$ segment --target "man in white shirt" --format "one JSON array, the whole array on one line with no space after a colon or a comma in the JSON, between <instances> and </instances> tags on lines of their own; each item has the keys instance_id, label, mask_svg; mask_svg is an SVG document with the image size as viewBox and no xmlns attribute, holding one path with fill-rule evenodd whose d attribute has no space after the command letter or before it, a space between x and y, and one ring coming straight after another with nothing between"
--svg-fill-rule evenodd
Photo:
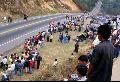
<instances>
[{"instance_id":1,"label":"man in white shirt","mask_svg":"<svg viewBox=\"0 0 120 82\"><path fill-rule=\"evenodd\" d=\"M7 57L4 57L2 60L3 64L7 64Z\"/></svg>"},{"instance_id":2,"label":"man in white shirt","mask_svg":"<svg viewBox=\"0 0 120 82\"><path fill-rule=\"evenodd\" d=\"M99 39L98 38L98 34L92 44L93 46L94 47L100 43Z\"/></svg>"},{"instance_id":3,"label":"man in white shirt","mask_svg":"<svg viewBox=\"0 0 120 82\"><path fill-rule=\"evenodd\" d=\"M10 68L12 68L10 69L14 71L15 70L15 66L14 62L11 62Z\"/></svg>"},{"instance_id":4,"label":"man in white shirt","mask_svg":"<svg viewBox=\"0 0 120 82\"><path fill-rule=\"evenodd\" d=\"M7 17L5 17L7 16L3 17L4 22L8 21L7 20Z\"/></svg>"},{"instance_id":5,"label":"man in white shirt","mask_svg":"<svg viewBox=\"0 0 120 82\"><path fill-rule=\"evenodd\" d=\"M53 65L55 68L58 64L58 62L56 58L53 64Z\"/></svg>"},{"instance_id":6,"label":"man in white shirt","mask_svg":"<svg viewBox=\"0 0 120 82\"><path fill-rule=\"evenodd\" d=\"M2 60L3 66L3 70L6 70L7 68L7 56L5 56Z\"/></svg>"}]
</instances>

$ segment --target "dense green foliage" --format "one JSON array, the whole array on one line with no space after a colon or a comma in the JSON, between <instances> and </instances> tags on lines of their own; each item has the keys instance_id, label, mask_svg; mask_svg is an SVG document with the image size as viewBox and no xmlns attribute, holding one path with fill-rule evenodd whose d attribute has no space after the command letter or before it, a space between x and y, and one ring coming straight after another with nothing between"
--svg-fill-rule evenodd
<instances>
[{"instance_id":1,"label":"dense green foliage","mask_svg":"<svg viewBox=\"0 0 120 82\"><path fill-rule=\"evenodd\" d=\"M117 15L120 14L120 0L103 0L102 10L107 14Z\"/></svg>"},{"instance_id":2,"label":"dense green foliage","mask_svg":"<svg viewBox=\"0 0 120 82\"><path fill-rule=\"evenodd\" d=\"M120 14L120 0L103 0L102 10L101 8L102 12L104 12L106 14L116 15ZM99 0L73 0L80 8L84 10L90 11L95 7L95 3Z\"/></svg>"},{"instance_id":3,"label":"dense green foliage","mask_svg":"<svg viewBox=\"0 0 120 82\"><path fill-rule=\"evenodd\" d=\"M99 0L72 0L83 10L91 11L95 6L95 3Z\"/></svg>"}]
</instances>

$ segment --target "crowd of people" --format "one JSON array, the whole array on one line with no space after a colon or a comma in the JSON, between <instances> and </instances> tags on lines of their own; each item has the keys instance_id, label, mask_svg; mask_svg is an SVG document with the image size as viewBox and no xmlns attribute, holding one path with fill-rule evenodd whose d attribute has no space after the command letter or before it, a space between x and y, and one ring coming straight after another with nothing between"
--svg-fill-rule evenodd
<instances>
[{"instance_id":1,"label":"crowd of people","mask_svg":"<svg viewBox=\"0 0 120 82\"><path fill-rule=\"evenodd\" d=\"M23 75L23 71L24 72L32 74L33 70L33 68L39 69L40 63L41 60L42 62L42 57L38 51L38 48L40 48L44 47L45 32L43 31L44 32L39 32L38 35L31 37L27 39L25 39L24 47L24 51L19 54L15 53L10 55L9 57L1 55L0 58L1 58L0 65L0 66L3 70L2 76L3 75L2 79L3 81L10 80L13 76L14 75L22 76Z\"/></svg>"},{"instance_id":2,"label":"crowd of people","mask_svg":"<svg viewBox=\"0 0 120 82\"><path fill-rule=\"evenodd\" d=\"M117 22L117 21L111 20L110 19L107 23L103 23L103 24L100 23L96 29L96 31L93 31L93 36L94 34L95 36L93 43L93 46L91 46L92 53L91 51L88 53L84 55L81 55L78 59L78 64L75 69L74 71L77 71L72 73L71 74L67 76L69 77L63 78L64 81L111 81L112 72L113 60L113 59L118 57L119 56L120 48L118 47L120 43L119 34L119 29L120 27L115 25L118 23ZM115 22L117 23L115 24L113 24L113 22ZM95 41L96 39L97 37L97 41ZM117 44L117 48L116 46L115 44ZM94 32L97 32L97 34L95 33Z\"/></svg>"},{"instance_id":3,"label":"crowd of people","mask_svg":"<svg viewBox=\"0 0 120 82\"><path fill-rule=\"evenodd\" d=\"M2 54L1 53L0 60L1 58L0 62L0 66L3 70L2 75L2 81L11 80L9 79L13 78L13 74L14 75L22 76L24 72L32 74L33 70L33 68L35 68L39 69L40 63L41 60L42 62L42 58L38 51L38 48L40 48L44 47L44 43L45 41L48 42L53 42L53 37L54 39L53 35L54 33L59 32L60 34L58 38L58 41L62 43L69 43L71 37L70 36L68 32L68 31L72 31L70 30L78 25L79 26L77 23L79 22L77 21L81 22L76 18L74 19L72 19L64 22L63 24L59 22L55 25L54 23L50 24L50 26L48 30L49 31L44 31L40 32L36 35L29 38L25 39L24 46L24 51L19 54L18 53L14 53L9 56L5 56ZM53 65L54 66L56 67L57 63L57 59L55 59L55 61ZM78 22L73 22L76 21ZM66 34L63 33L65 32Z\"/></svg>"},{"instance_id":4,"label":"crowd of people","mask_svg":"<svg viewBox=\"0 0 120 82\"><path fill-rule=\"evenodd\" d=\"M45 42L53 42L53 34L59 32L58 41L62 43L69 43L71 39L71 34L70 36L69 31L74 31L79 32L83 31L83 33L79 36L76 35L77 39L76 38L75 49L72 51L78 53L79 47L80 42L81 42L88 39L93 40L93 44L91 47L92 53L89 53L85 55L81 55L78 59L78 64L75 69L67 78L63 78L63 81L101 81L101 80L105 81L109 81L111 80L112 70L113 60L116 56L117 59L119 53L120 47L120 31L117 27L119 26L113 23L117 21L115 20L110 20L106 23L105 24L101 24L98 19L93 19L90 23L85 26L84 24L84 20L79 17L72 17L66 16L66 18L67 20L63 23L58 22L57 24L53 23L50 24L48 31L43 31L38 33L38 34L27 39L25 39L24 46L24 51L19 54L21 55L19 55L16 53L12 54L8 57L1 54L0 59L0 66L3 70L2 75L2 81L10 80L14 74L19 76L23 75L23 71L24 72L32 74L33 70L33 68L39 69L40 63L41 60L42 62L42 57L39 52L38 49L44 47ZM56 67L58 63L57 59L56 58L52 66Z\"/></svg>"}]
</instances>

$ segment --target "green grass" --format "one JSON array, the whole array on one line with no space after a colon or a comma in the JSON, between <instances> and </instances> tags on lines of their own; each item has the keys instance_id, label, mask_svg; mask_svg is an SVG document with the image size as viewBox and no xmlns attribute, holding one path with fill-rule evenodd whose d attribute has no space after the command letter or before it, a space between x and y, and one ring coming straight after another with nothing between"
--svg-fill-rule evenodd
<instances>
[{"instance_id":1,"label":"green grass","mask_svg":"<svg viewBox=\"0 0 120 82\"><path fill-rule=\"evenodd\" d=\"M38 49L40 54L43 58L43 62L42 60L40 68L39 70L34 69L34 70L33 74L30 74L24 73L24 75L20 77L18 76L13 76L15 77L11 80L14 81L21 81L19 80L26 81L28 80L33 81L54 81L52 80L56 81L60 80L63 77L65 77L72 72L77 64L77 58L84 52L81 49L87 50L83 48L87 45L89 44L84 43L84 42L79 45L83 47L82 48L81 47L78 54L74 53L74 57L72 61L73 62L69 62L68 60L71 56L71 52L72 53L74 49L74 44L76 43L72 40L73 38L73 36L75 36L81 33L74 32L70 32L71 36L72 34L72 38L70 42L71 43L65 44L61 44L63 43L58 42L58 33L54 35L54 38L52 43L49 43L45 42L45 46L42 48ZM21 51L23 51L23 46L22 46L18 47L19 48L12 50L14 51L20 55ZM57 68L53 68L52 65L54 61L54 59L58 58L56 59L58 59L58 66Z\"/></svg>"},{"instance_id":2,"label":"green grass","mask_svg":"<svg viewBox=\"0 0 120 82\"><path fill-rule=\"evenodd\" d=\"M62 77L66 77L71 71L73 71L77 64L77 60L80 55L85 53L88 49L89 51L89 46L91 42L92 41L85 41L81 43L80 42L80 46L79 53L78 54L74 53L74 57L72 62L70 62L67 60L71 57L71 53L73 53L75 42L73 40L76 36L81 34L81 33L73 31L72 30L69 34L71 35L71 39L70 43L64 44L63 44L59 42L58 41L58 37L59 33L54 34L54 38L52 43L48 42L45 42L45 46L42 48L38 48L40 54L43 58L43 61L41 62L40 69L38 70L34 69L33 72L33 74L30 74L24 73L24 75L20 77L18 76L13 76L15 77L11 80L14 81L30 81L28 80L33 81L54 81L52 80L56 81L60 80ZM20 45L20 46L14 49L7 54L10 55L12 53L18 53L18 55L21 55L21 53L23 50L23 45ZM54 59L58 59L58 66L57 68L53 68L52 65L54 61Z\"/></svg>"}]
</instances>

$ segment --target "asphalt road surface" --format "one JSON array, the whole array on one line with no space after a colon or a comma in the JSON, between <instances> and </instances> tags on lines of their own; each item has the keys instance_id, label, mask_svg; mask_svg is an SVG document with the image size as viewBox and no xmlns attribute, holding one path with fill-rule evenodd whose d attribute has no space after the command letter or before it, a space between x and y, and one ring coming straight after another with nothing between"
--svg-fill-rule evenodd
<instances>
[{"instance_id":1,"label":"asphalt road surface","mask_svg":"<svg viewBox=\"0 0 120 82\"><path fill-rule=\"evenodd\" d=\"M57 21L55 22L60 21L66 20L65 19L66 14L65 13L63 14L55 14L51 15L39 16L29 18L28 21L22 20L23 19L17 20L12 23L1 24L0 27L0 53L3 53L14 48L15 47L23 43L26 38L32 37L32 36L37 34L39 32L47 30L49 27L49 22L52 20ZM80 13L75 13L73 14L68 14L71 15L80 15Z\"/></svg>"},{"instance_id":2,"label":"asphalt road surface","mask_svg":"<svg viewBox=\"0 0 120 82\"><path fill-rule=\"evenodd\" d=\"M57 14L49 15L41 16L31 17L27 20L29 21L26 21L22 19L17 20L12 23L8 24L9 23L4 24L0 24L0 53L3 53L10 50L19 45L23 43L25 39L37 34L39 32L47 30L49 27L49 22L52 20L57 21L55 22L60 21L61 21L65 20L66 16L65 18L66 14L67 14L75 16L77 15L78 16L83 15L83 13L61 13ZM95 13L100 10L101 4L102 4L101 1L98 1L97 5L96 6L90 13L90 15L94 15L98 13ZM84 18L86 17L85 15Z\"/></svg>"}]
</instances>

